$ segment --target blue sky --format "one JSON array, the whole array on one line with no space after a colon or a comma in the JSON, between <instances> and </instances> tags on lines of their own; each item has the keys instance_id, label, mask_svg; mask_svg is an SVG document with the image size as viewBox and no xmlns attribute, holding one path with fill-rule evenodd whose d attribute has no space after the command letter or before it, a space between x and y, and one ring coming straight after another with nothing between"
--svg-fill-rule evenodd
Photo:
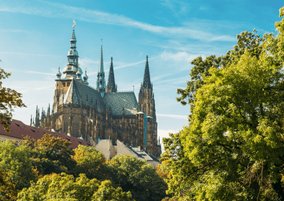
<instances>
[{"instance_id":1,"label":"blue sky","mask_svg":"<svg viewBox=\"0 0 284 201\"><path fill-rule=\"evenodd\" d=\"M146 55L149 55L151 79L153 83L156 102L158 122L158 132L162 136L169 132L175 132L188 124L187 117L189 110L188 106L182 106L176 102L176 89L185 87L190 67L190 61L197 56L220 55L232 48L236 41L236 35L245 30L251 31L255 28L260 33L275 32L274 22L279 20L279 8L284 5L283 0L158 0L82 0L78 1L64 0L51 1L37 0L0 0L0 52L1 66L13 74L4 84L22 93L27 108L16 109L13 117L29 124L30 115L35 113L36 106L46 108L48 104L53 102L54 81L58 66L62 68L67 64L66 56L72 29L72 20L75 19L77 23L76 31L78 52L80 57L80 67L88 70L90 86L95 86L95 79L98 67L101 39L103 37L105 69L108 74L110 57L114 57L114 66L116 82L120 91L130 91L134 89L137 95L143 76Z\"/></svg>"}]
</instances>

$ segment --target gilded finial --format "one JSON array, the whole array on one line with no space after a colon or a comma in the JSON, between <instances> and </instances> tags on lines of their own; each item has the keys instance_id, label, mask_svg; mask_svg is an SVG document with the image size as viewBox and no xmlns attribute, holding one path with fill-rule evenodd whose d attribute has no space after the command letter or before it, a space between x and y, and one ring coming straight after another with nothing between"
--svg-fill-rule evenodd
<instances>
[{"instance_id":1,"label":"gilded finial","mask_svg":"<svg viewBox=\"0 0 284 201\"><path fill-rule=\"evenodd\" d=\"M73 19L72 25L73 31L75 29L76 25L76 21L74 20Z\"/></svg>"}]
</instances>

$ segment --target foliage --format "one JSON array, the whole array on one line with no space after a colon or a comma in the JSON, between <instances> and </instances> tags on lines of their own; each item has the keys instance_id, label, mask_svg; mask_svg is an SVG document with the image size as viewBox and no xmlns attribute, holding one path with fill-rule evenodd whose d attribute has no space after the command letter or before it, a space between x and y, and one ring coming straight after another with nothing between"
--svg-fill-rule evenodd
<instances>
[{"instance_id":1,"label":"foliage","mask_svg":"<svg viewBox=\"0 0 284 201\"><path fill-rule=\"evenodd\" d=\"M113 187L111 181L107 180L103 181L102 181L97 191L93 194L92 199L92 200L101 201L131 201L132 199L131 193L129 192L123 192L122 188L118 187L117 188Z\"/></svg>"},{"instance_id":2,"label":"foliage","mask_svg":"<svg viewBox=\"0 0 284 201\"><path fill-rule=\"evenodd\" d=\"M108 201L133 200L132 195L130 191L134 192L137 200L161 200L164 196L166 187L164 182L157 174L152 166L148 165L143 161L132 157L124 156L120 156L113 159L106 164L101 153L97 152L94 147L78 146L73 152L70 147L70 143L61 138L49 135L45 135L40 139L36 140L26 139L18 143L14 143L8 140L0 143L0 200L34 200L38 201L45 200L65 200L69 201L82 200L99 200ZM103 179L111 178L116 182L114 187L111 181Z\"/></svg>"},{"instance_id":3,"label":"foliage","mask_svg":"<svg viewBox=\"0 0 284 201\"><path fill-rule=\"evenodd\" d=\"M74 151L74 154L73 159L76 161L77 165L77 172L83 172L90 178L96 178L100 179L104 178L105 171L104 158L102 154L95 149L95 147L79 145Z\"/></svg>"},{"instance_id":4,"label":"foliage","mask_svg":"<svg viewBox=\"0 0 284 201\"><path fill-rule=\"evenodd\" d=\"M72 158L73 151L70 146L70 142L62 138L46 134L38 140L33 142L28 140L23 143L29 144L33 151L32 158L33 163L35 167L38 171L42 175L51 173L72 172L75 166L75 162Z\"/></svg>"},{"instance_id":5,"label":"foliage","mask_svg":"<svg viewBox=\"0 0 284 201\"><path fill-rule=\"evenodd\" d=\"M131 191L133 197L138 201L150 201L161 200L165 194L166 186L164 182L157 174L152 166L148 164L144 161L128 156L119 155L112 158L109 162L108 160L108 165L111 171L111 177L113 180L113 182L119 186L121 186L124 191Z\"/></svg>"},{"instance_id":6,"label":"foliage","mask_svg":"<svg viewBox=\"0 0 284 201\"><path fill-rule=\"evenodd\" d=\"M184 195L184 189L189 188L188 183L189 180L195 180L192 176L195 171L197 171L197 168L191 168L190 162L185 156L184 148L181 142L180 137L180 133L176 134L170 134L170 138L164 138L163 143L165 148L165 152L163 153L161 159L163 165L159 165L158 170L159 175L165 180L168 186L167 194L176 199ZM171 170L179 170L177 171L173 171Z\"/></svg>"},{"instance_id":7,"label":"foliage","mask_svg":"<svg viewBox=\"0 0 284 201\"><path fill-rule=\"evenodd\" d=\"M284 156L284 128L283 124L284 114L284 73L283 69L284 59L284 19L276 24L279 33L276 37L270 34L260 37L254 32L244 32L238 36L238 44L221 59L219 65L207 66L205 61L197 57L198 65L193 66L192 75L198 75L196 79L192 79L188 84L186 89L182 91L181 101L188 97L191 108L190 125L182 130L179 134L173 135L169 140L165 141L166 151L162 158L162 164L161 169L166 172L164 176L169 186L168 195L184 200L284 200L283 178ZM284 8L281 8L281 16L283 16ZM197 80L197 87L192 87Z\"/></svg>"},{"instance_id":8,"label":"foliage","mask_svg":"<svg viewBox=\"0 0 284 201\"><path fill-rule=\"evenodd\" d=\"M15 191L19 190L25 187L29 186L31 180L37 179L36 178L36 176L32 166L31 160L29 159L30 155L30 150L26 147L22 145L18 146L18 145L10 141L0 141L0 168L2 175L2 183L4 183L11 187L13 187Z\"/></svg>"},{"instance_id":9,"label":"foliage","mask_svg":"<svg viewBox=\"0 0 284 201\"><path fill-rule=\"evenodd\" d=\"M0 121L1 125L3 125L6 130L9 130L9 126L12 118L12 112L14 107L23 107L25 106L21 99L21 94L14 90L3 86L3 80L4 80L10 76L10 73L5 72L4 69L0 68Z\"/></svg>"},{"instance_id":10,"label":"foliage","mask_svg":"<svg viewBox=\"0 0 284 201\"><path fill-rule=\"evenodd\" d=\"M46 175L41 178L35 183L32 184L31 187L23 189L18 195L18 199L19 201L23 200L24 201L28 200L33 201L58 200L77 201L88 201L93 200L100 201L98 200L106 201L126 200L125 201L131 200L131 193L127 192L123 192L121 188L117 188L113 187L110 181L106 180L101 182L96 179L88 179L84 174L80 174L76 179L73 175L70 175L63 173L57 174L53 173L54 174Z\"/></svg>"},{"instance_id":11,"label":"foliage","mask_svg":"<svg viewBox=\"0 0 284 201\"><path fill-rule=\"evenodd\" d=\"M5 201L7 201L16 200L17 192L15 188L15 185L9 181L9 177L2 171L0 171L0 200Z\"/></svg>"}]
</instances>

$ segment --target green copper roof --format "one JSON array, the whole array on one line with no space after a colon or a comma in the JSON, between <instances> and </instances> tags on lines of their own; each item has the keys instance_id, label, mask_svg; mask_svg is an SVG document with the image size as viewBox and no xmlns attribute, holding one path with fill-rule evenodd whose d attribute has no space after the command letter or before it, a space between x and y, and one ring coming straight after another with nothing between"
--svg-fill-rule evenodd
<instances>
[{"instance_id":1,"label":"green copper roof","mask_svg":"<svg viewBox=\"0 0 284 201\"><path fill-rule=\"evenodd\" d=\"M106 107L111 109L112 115L116 116L129 115L136 115L138 111L138 104L134 92L119 92L115 93L106 93L104 99L104 101L106 105Z\"/></svg>"},{"instance_id":2,"label":"green copper roof","mask_svg":"<svg viewBox=\"0 0 284 201\"><path fill-rule=\"evenodd\" d=\"M80 80L77 80L73 79L66 94L64 102L66 104L70 104L86 106L97 108L99 112L103 111L104 106L103 101L99 92L91 87L87 85Z\"/></svg>"}]
</instances>

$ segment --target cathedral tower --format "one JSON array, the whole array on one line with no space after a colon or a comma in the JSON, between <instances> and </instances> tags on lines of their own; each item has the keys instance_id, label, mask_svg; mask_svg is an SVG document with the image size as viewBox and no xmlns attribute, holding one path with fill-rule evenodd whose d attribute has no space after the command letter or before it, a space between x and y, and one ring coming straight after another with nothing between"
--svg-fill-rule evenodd
<instances>
[{"instance_id":1,"label":"cathedral tower","mask_svg":"<svg viewBox=\"0 0 284 201\"><path fill-rule=\"evenodd\" d=\"M148 56L146 56L146 61L144 75L143 83L142 83L139 94L139 102L141 111L148 116L152 117L155 121L156 119L155 101L154 98L153 87L150 78L150 74L149 65Z\"/></svg>"},{"instance_id":2,"label":"cathedral tower","mask_svg":"<svg viewBox=\"0 0 284 201\"><path fill-rule=\"evenodd\" d=\"M101 45L101 57L99 70L97 76L97 89L101 94L102 98L103 97L106 90L105 74L104 70L103 55L103 48Z\"/></svg>"},{"instance_id":3,"label":"cathedral tower","mask_svg":"<svg viewBox=\"0 0 284 201\"><path fill-rule=\"evenodd\" d=\"M150 74L148 56L146 56L146 61L144 75L143 83L142 83L139 94L139 105L140 109L144 114L144 123L143 142L144 146L149 153L151 153L156 156L159 156L161 152L160 146L158 145L157 138L157 126L156 115L155 102L153 90L153 86L150 79Z\"/></svg>"},{"instance_id":4,"label":"cathedral tower","mask_svg":"<svg viewBox=\"0 0 284 201\"><path fill-rule=\"evenodd\" d=\"M111 61L109 73L107 88L107 92L117 92L117 87L115 83L114 71L113 66L113 59L111 56Z\"/></svg>"}]
</instances>

